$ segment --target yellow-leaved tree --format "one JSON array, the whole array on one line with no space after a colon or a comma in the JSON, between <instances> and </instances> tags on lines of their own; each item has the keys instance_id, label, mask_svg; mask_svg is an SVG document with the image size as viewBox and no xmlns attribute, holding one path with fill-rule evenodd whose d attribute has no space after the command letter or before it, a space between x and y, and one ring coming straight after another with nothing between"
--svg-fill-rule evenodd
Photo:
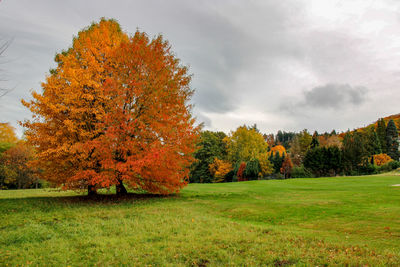
<instances>
[{"instance_id":1,"label":"yellow-leaved tree","mask_svg":"<svg viewBox=\"0 0 400 267\"><path fill-rule=\"evenodd\" d=\"M263 135L259 132L253 127L248 127L245 125L237 128L236 131L230 133L230 134L225 140L227 144L228 156L229 161L233 163L244 162L250 161L251 159L256 158L261 154L267 152L268 146L267 142L264 139Z\"/></svg>"},{"instance_id":2,"label":"yellow-leaved tree","mask_svg":"<svg viewBox=\"0 0 400 267\"><path fill-rule=\"evenodd\" d=\"M260 166L260 172L259 177L262 178L271 174L274 172L274 167L272 163L270 162L269 157L269 153L268 154L267 152L259 154L258 159Z\"/></svg>"},{"instance_id":3,"label":"yellow-leaved tree","mask_svg":"<svg viewBox=\"0 0 400 267\"><path fill-rule=\"evenodd\" d=\"M0 123L0 143L16 144L18 140L18 139L15 133L15 128L13 127L8 123Z\"/></svg>"}]
</instances>

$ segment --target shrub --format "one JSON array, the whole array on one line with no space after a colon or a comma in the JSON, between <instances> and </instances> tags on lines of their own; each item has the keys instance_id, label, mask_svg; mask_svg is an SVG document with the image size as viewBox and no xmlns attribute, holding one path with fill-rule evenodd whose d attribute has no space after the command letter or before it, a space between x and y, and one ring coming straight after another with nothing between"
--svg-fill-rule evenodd
<instances>
[{"instance_id":1,"label":"shrub","mask_svg":"<svg viewBox=\"0 0 400 267\"><path fill-rule=\"evenodd\" d=\"M259 174L261 170L259 162L257 159L251 159L248 163L247 161L246 167L244 173L244 177L250 180L253 180L258 178L258 174Z\"/></svg>"},{"instance_id":2,"label":"shrub","mask_svg":"<svg viewBox=\"0 0 400 267\"><path fill-rule=\"evenodd\" d=\"M313 176L311 172L306 169L303 165L299 165L301 166L297 166L293 167L291 174L291 177L294 178L312 178Z\"/></svg>"},{"instance_id":3,"label":"shrub","mask_svg":"<svg viewBox=\"0 0 400 267\"><path fill-rule=\"evenodd\" d=\"M400 167L400 162L396 161L391 161L387 162L387 163L383 165L378 167L378 172L388 172L396 169Z\"/></svg>"},{"instance_id":4,"label":"shrub","mask_svg":"<svg viewBox=\"0 0 400 267\"><path fill-rule=\"evenodd\" d=\"M379 173L379 167L378 167L375 165L369 163L367 164L363 164L363 165L359 167L359 174L365 174L363 175L368 174L366 175L370 174L374 174Z\"/></svg>"},{"instance_id":5,"label":"shrub","mask_svg":"<svg viewBox=\"0 0 400 267\"><path fill-rule=\"evenodd\" d=\"M393 159L388 155L384 153L379 154L373 155L373 163L378 166L381 166L391 161L393 161Z\"/></svg>"}]
</instances>

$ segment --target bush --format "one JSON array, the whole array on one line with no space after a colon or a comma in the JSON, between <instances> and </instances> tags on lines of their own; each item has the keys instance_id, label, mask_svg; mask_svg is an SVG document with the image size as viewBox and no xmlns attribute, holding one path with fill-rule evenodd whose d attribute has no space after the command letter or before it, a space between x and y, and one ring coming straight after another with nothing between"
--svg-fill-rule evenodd
<instances>
[{"instance_id":1,"label":"bush","mask_svg":"<svg viewBox=\"0 0 400 267\"><path fill-rule=\"evenodd\" d=\"M251 160L247 162L246 167L244 173L244 177L250 180L258 179L258 176L261 170L260 167L259 161L256 159L251 159Z\"/></svg>"},{"instance_id":2,"label":"bush","mask_svg":"<svg viewBox=\"0 0 400 267\"><path fill-rule=\"evenodd\" d=\"M394 170L400 168L400 162L398 161L392 161L390 162L389 163L390 167L391 165L392 170Z\"/></svg>"},{"instance_id":3,"label":"bush","mask_svg":"<svg viewBox=\"0 0 400 267\"><path fill-rule=\"evenodd\" d=\"M362 175L366 175L375 174L379 173L379 167L373 164L367 163L369 164L365 164L359 167L359 173Z\"/></svg>"},{"instance_id":4,"label":"bush","mask_svg":"<svg viewBox=\"0 0 400 267\"><path fill-rule=\"evenodd\" d=\"M301 166L297 166L293 167L291 174L291 177L294 178L312 178L313 176L313 174L309 171L302 165Z\"/></svg>"},{"instance_id":5,"label":"bush","mask_svg":"<svg viewBox=\"0 0 400 267\"><path fill-rule=\"evenodd\" d=\"M382 173L385 172L389 172L396 169L400 167L400 162L396 161L391 161L386 163L381 166L377 167L378 168L378 172Z\"/></svg>"},{"instance_id":6,"label":"bush","mask_svg":"<svg viewBox=\"0 0 400 267\"><path fill-rule=\"evenodd\" d=\"M226 174L225 177L225 181L228 182L233 182L235 175L235 174L234 170L232 170ZM237 182L237 179L236 180Z\"/></svg>"}]
</instances>

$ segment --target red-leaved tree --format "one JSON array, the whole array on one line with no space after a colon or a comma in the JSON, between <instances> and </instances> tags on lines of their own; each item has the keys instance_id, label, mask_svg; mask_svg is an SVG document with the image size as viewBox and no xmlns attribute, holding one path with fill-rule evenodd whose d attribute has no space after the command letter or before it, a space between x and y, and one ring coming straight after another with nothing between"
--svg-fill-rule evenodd
<instances>
[{"instance_id":1,"label":"red-leaved tree","mask_svg":"<svg viewBox=\"0 0 400 267\"><path fill-rule=\"evenodd\" d=\"M238 172L237 170L237 175L238 181L245 181L246 179L244 177L244 172L246 168L246 163L244 162L242 162L239 167Z\"/></svg>"}]
</instances>

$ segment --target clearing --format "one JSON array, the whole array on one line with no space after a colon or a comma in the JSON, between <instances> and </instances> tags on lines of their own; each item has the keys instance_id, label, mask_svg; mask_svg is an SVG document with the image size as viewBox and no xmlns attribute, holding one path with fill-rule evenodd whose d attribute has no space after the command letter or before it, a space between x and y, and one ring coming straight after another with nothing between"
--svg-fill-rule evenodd
<instances>
[{"instance_id":1,"label":"clearing","mask_svg":"<svg viewBox=\"0 0 400 267\"><path fill-rule=\"evenodd\" d=\"M400 265L400 187L390 186L400 182L400 176L390 174L373 176L257 181L216 184L190 184L178 195L166 197L155 197L132 195L122 199L114 196L105 196L96 200L90 200L73 192L60 192L50 189L0 191L0 211L3 216L0 222L0 265L71 265L75 266L100 265L158 265L206 266L227 265L270 265L274 266L295 265Z\"/></svg>"}]
</instances>

